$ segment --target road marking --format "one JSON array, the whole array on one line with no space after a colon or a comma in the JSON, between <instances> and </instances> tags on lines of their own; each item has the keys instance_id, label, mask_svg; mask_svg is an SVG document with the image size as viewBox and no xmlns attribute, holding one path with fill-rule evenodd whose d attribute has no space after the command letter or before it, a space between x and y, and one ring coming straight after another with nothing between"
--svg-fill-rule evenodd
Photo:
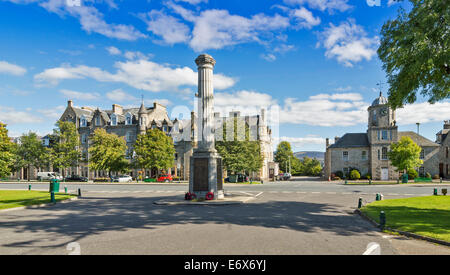
<instances>
[{"instance_id":1,"label":"road marking","mask_svg":"<svg viewBox=\"0 0 450 275\"><path fill-rule=\"evenodd\" d=\"M310 192L313 194L320 194L322 192Z\"/></svg>"},{"instance_id":2,"label":"road marking","mask_svg":"<svg viewBox=\"0 0 450 275\"><path fill-rule=\"evenodd\" d=\"M262 192L258 193L255 197L257 197L262 194L264 193Z\"/></svg>"},{"instance_id":3,"label":"road marking","mask_svg":"<svg viewBox=\"0 0 450 275\"><path fill-rule=\"evenodd\" d=\"M374 243L369 243L368 247L367 245L367 250L362 254L364 255L380 255L381 253L381 249L380 244L372 242Z\"/></svg>"},{"instance_id":4,"label":"road marking","mask_svg":"<svg viewBox=\"0 0 450 275\"><path fill-rule=\"evenodd\" d=\"M326 194L336 194L336 192L326 192Z\"/></svg>"}]
</instances>

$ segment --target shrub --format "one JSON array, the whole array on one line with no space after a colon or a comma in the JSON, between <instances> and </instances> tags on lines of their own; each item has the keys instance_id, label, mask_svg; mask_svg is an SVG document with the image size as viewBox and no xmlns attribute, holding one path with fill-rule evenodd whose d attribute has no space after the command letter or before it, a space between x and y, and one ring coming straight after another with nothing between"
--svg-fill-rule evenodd
<instances>
[{"instance_id":1,"label":"shrub","mask_svg":"<svg viewBox=\"0 0 450 275\"><path fill-rule=\"evenodd\" d=\"M409 169L408 172L408 179L411 180L412 180L418 177L418 172L414 169Z\"/></svg>"},{"instance_id":2,"label":"shrub","mask_svg":"<svg viewBox=\"0 0 450 275\"><path fill-rule=\"evenodd\" d=\"M431 174L427 172L426 174L426 178L431 179L432 178Z\"/></svg>"},{"instance_id":3,"label":"shrub","mask_svg":"<svg viewBox=\"0 0 450 275\"><path fill-rule=\"evenodd\" d=\"M341 171L337 171L334 173L336 177L343 178L344 177L344 173Z\"/></svg>"},{"instance_id":4,"label":"shrub","mask_svg":"<svg viewBox=\"0 0 450 275\"><path fill-rule=\"evenodd\" d=\"M361 178L360 173L359 174L358 170L352 170L350 173L350 179L355 180L357 180Z\"/></svg>"},{"instance_id":5,"label":"shrub","mask_svg":"<svg viewBox=\"0 0 450 275\"><path fill-rule=\"evenodd\" d=\"M436 173L433 177L433 179L437 180L440 179L440 176L437 174Z\"/></svg>"},{"instance_id":6,"label":"shrub","mask_svg":"<svg viewBox=\"0 0 450 275\"><path fill-rule=\"evenodd\" d=\"M337 176L336 176L331 180L341 180L341 178Z\"/></svg>"}]
</instances>

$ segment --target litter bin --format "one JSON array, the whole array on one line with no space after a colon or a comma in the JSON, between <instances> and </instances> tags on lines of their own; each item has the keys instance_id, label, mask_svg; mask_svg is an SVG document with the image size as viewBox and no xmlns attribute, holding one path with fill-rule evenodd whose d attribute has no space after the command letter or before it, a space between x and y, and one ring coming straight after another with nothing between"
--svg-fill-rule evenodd
<instances>
[{"instance_id":1,"label":"litter bin","mask_svg":"<svg viewBox=\"0 0 450 275\"><path fill-rule=\"evenodd\" d=\"M61 182L57 179L51 179L50 181L50 185L49 192L53 192L52 191L56 193L59 193L60 183Z\"/></svg>"},{"instance_id":2,"label":"litter bin","mask_svg":"<svg viewBox=\"0 0 450 275\"><path fill-rule=\"evenodd\" d=\"M402 176L402 183L408 183L408 174L406 173L405 172Z\"/></svg>"}]
</instances>

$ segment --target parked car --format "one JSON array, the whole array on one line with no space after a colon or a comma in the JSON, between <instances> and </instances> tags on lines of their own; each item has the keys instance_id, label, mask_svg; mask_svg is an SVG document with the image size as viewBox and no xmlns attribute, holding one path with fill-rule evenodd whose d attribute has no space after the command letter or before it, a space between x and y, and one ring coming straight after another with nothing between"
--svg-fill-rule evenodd
<instances>
[{"instance_id":1,"label":"parked car","mask_svg":"<svg viewBox=\"0 0 450 275\"><path fill-rule=\"evenodd\" d=\"M133 180L131 176L127 175L119 175L121 176L116 176L112 178L112 181L115 182L132 182Z\"/></svg>"},{"instance_id":2,"label":"parked car","mask_svg":"<svg viewBox=\"0 0 450 275\"><path fill-rule=\"evenodd\" d=\"M37 175L37 180L44 180L57 179L61 180L64 178L56 172L38 172Z\"/></svg>"},{"instance_id":3,"label":"parked car","mask_svg":"<svg viewBox=\"0 0 450 275\"><path fill-rule=\"evenodd\" d=\"M248 176L247 176L244 174L237 174L233 175L228 176L230 177L225 178L225 182L235 183L240 182L248 182L249 180Z\"/></svg>"},{"instance_id":4,"label":"parked car","mask_svg":"<svg viewBox=\"0 0 450 275\"><path fill-rule=\"evenodd\" d=\"M65 181L74 182L88 182L88 178L86 177L81 176L77 175L71 175L67 177L66 176Z\"/></svg>"},{"instance_id":5,"label":"parked car","mask_svg":"<svg viewBox=\"0 0 450 275\"><path fill-rule=\"evenodd\" d=\"M289 173L280 173L279 175L278 173L277 180L281 180L281 181L285 180L289 180L291 178L291 174Z\"/></svg>"},{"instance_id":6,"label":"parked car","mask_svg":"<svg viewBox=\"0 0 450 275\"><path fill-rule=\"evenodd\" d=\"M172 182L173 180L172 175L171 175L163 174L165 175L160 175L157 180L159 182Z\"/></svg>"}]
</instances>

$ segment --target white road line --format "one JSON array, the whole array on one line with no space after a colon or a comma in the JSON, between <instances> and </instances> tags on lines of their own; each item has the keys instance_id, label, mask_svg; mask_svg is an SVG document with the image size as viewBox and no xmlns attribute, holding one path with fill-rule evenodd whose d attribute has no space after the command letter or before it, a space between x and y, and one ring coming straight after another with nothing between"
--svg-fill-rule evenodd
<instances>
[{"instance_id":1,"label":"white road line","mask_svg":"<svg viewBox=\"0 0 450 275\"><path fill-rule=\"evenodd\" d=\"M257 197L262 194L264 193L262 192L258 193L255 197Z\"/></svg>"},{"instance_id":2,"label":"white road line","mask_svg":"<svg viewBox=\"0 0 450 275\"><path fill-rule=\"evenodd\" d=\"M320 194L322 192L310 192L313 194Z\"/></svg>"}]
</instances>

